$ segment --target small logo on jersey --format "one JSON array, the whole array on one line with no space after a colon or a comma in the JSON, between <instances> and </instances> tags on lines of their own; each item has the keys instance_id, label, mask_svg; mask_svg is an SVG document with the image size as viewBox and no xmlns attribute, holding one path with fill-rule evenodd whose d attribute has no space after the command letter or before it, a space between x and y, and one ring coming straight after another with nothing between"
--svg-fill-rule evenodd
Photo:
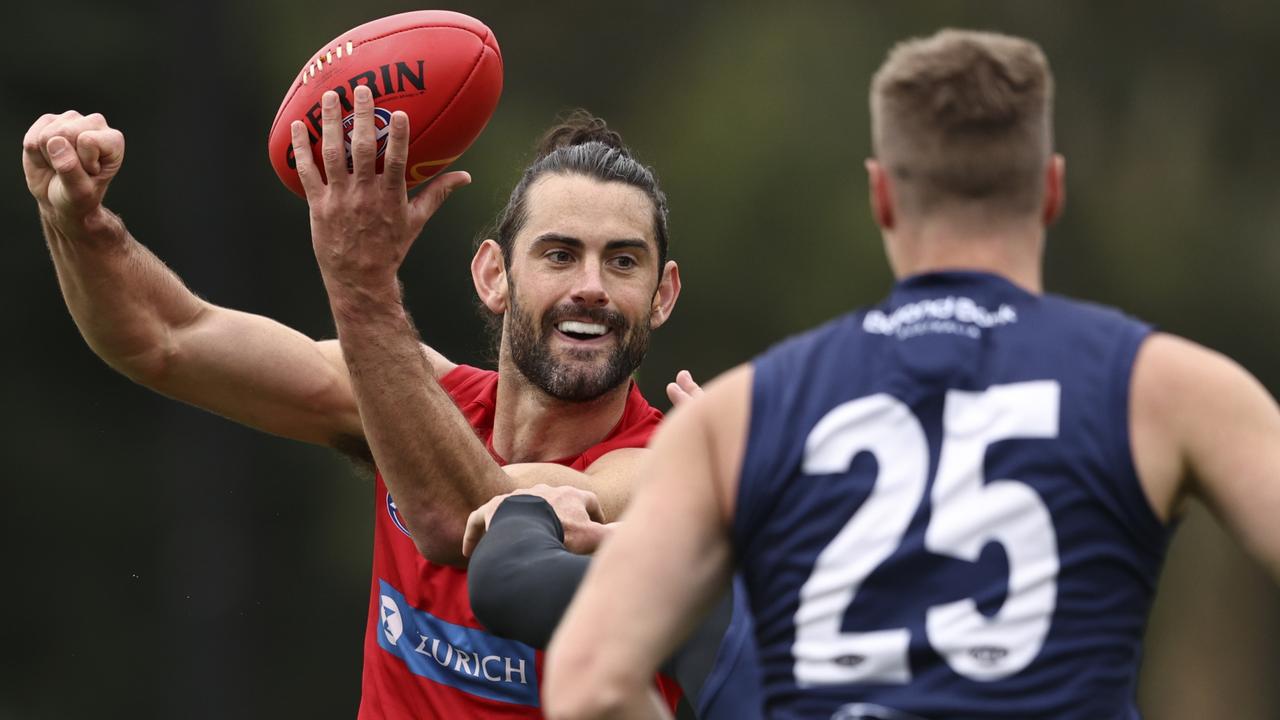
<instances>
[{"instance_id":1,"label":"small logo on jersey","mask_svg":"<svg viewBox=\"0 0 1280 720\"><path fill-rule=\"evenodd\" d=\"M949 296L944 298L928 299L904 305L887 314L880 310L871 310L864 316L863 331L874 334L896 336L899 340L929 334L949 334L966 336L975 339L981 337L983 330L1016 323L1018 319L1016 309L1006 303L992 311L980 305L971 298Z\"/></svg>"},{"instance_id":2,"label":"small logo on jersey","mask_svg":"<svg viewBox=\"0 0 1280 720\"><path fill-rule=\"evenodd\" d=\"M979 663L985 666L994 666L1004 659L1009 653L1007 648L992 646L976 646L971 648L967 651L970 656Z\"/></svg>"},{"instance_id":3,"label":"small logo on jersey","mask_svg":"<svg viewBox=\"0 0 1280 720\"><path fill-rule=\"evenodd\" d=\"M408 537L412 538L411 534L408 530L401 515L398 511L396 504L388 491L386 498L387 511L390 517L396 526Z\"/></svg>"},{"instance_id":4,"label":"small logo on jersey","mask_svg":"<svg viewBox=\"0 0 1280 720\"><path fill-rule=\"evenodd\" d=\"M867 703L856 703L842 706L831 716L831 720L924 720L917 716L894 709Z\"/></svg>"},{"instance_id":5,"label":"small logo on jersey","mask_svg":"<svg viewBox=\"0 0 1280 720\"><path fill-rule=\"evenodd\" d=\"M866 660L865 656L856 654L849 654L840 656L833 659L834 664L844 667L855 667L861 664Z\"/></svg>"},{"instance_id":6,"label":"small logo on jersey","mask_svg":"<svg viewBox=\"0 0 1280 720\"><path fill-rule=\"evenodd\" d=\"M375 155L380 158L384 154L388 141L391 118L391 112L382 108L374 107L374 115L375 137L377 150ZM354 126L355 117L353 113L344 118L343 123L344 141L348 170L352 167L351 133Z\"/></svg>"},{"instance_id":7,"label":"small logo on jersey","mask_svg":"<svg viewBox=\"0 0 1280 720\"><path fill-rule=\"evenodd\" d=\"M396 645L403 632L403 622L399 608L394 599L384 594L381 598L381 608L380 612L382 628L384 634L390 644Z\"/></svg>"}]
</instances>

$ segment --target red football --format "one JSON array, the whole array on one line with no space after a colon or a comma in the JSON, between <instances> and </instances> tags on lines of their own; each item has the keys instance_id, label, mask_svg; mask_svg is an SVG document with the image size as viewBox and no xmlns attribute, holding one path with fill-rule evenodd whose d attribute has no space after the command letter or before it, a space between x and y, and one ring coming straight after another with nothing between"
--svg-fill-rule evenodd
<instances>
[{"instance_id":1,"label":"red football","mask_svg":"<svg viewBox=\"0 0 1280 720\"><path fill-rule=\"evenodd\" d=\"M480 134L497 105L502 86L502 55L492 31L476 19L456 12L427 10L402 13L368 22L342 34L321 48L307 63L286 94L273 123L268 140L269 155L276 173L290 190L304 196L291 146L290 125L296 119L307 124L315 163L323 175L320 153L321 121L320 98L326 90L338 92L348 141L352 122L352 92L359 84L369 85L374 99L378 142L378 168L381 172L391 111L401 110L409 114L410 134L406 178L409 188L430 179L459 157Z\"/></svg>"}]
</instances>

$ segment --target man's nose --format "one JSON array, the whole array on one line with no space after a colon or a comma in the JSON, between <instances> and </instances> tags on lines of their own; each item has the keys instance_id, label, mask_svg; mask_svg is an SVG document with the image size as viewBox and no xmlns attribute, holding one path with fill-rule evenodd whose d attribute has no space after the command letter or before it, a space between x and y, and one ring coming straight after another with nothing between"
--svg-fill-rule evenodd
<instances>
[{"instance_id":1,"label":"man's nose","mask_svg":"<svg viewBox=\"0 0 1280 720\"><path fill-rule=\"evenodd\" d=\"M609 301L609 296L604 286L602 274L598 266L594 263L583 263L581 271L575 279L575 285L571 297L574 303L591 307L606 306Z\"/></svg>"}]
</instances>

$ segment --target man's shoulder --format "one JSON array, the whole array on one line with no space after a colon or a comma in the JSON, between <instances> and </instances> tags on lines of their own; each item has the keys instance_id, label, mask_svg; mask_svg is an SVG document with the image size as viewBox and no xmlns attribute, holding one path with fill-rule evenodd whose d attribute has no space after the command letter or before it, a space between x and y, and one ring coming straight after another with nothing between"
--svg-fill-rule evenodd
<instances>
[{"instance_id":1,"label":"man's shoulder","mask_svg":"<svg viewBox=\"0 0 1280 720\"><path fill-rule=\"evenodd\" d=\"M495 420L497 396L498 372L460 364L439 379L440 386L450 397L458 409L487 444Z\"/></svg>"},{"instance_id":2,"label":"man's shoulder","mask_svg":"<svg viewBox=\"0 0 1280 720\"><path fill-rule=\"evenodd\" d=\"M1041 297L1042 303L1051 310L1060 313L1074 316L1086 321L1145 325L1146 323L1121 308L1101 302L1052 293L1044 293Z\"/></svg>"},{"instance_id":3,"label":"man's shoulder","mask_svg":"<svg viewBox=\"0 0 1280 720\"><path fill-rule=\"evenodd\" d=\"M650 437L656 430L663 418L663 413L651 405L643 395L636 383L632 381L622 416L612 432L598 447L607 446L608 450L630 447L645 447Z\"/></svg>"},{"instance_id":4,"label":"man's shoulder","mask_svg":"<svg viewBox=\"0 0 1280 720\"><path fill-rule=\"evenodd\" d=\"M441 387L458 403L466 402L485 395L491 394L495 391L498 378L498 372L491 370L487 370L463 364L459 364L446 374L440 377L438 381Z\"/></svg>"}]
</instances>

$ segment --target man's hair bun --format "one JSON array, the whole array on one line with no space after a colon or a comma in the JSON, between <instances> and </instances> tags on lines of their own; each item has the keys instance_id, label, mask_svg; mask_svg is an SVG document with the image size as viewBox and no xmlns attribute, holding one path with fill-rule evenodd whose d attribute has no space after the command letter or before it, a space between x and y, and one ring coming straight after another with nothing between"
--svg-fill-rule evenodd
<instances>
[{"instance_id":1,"label":"man's hair bun","mask_svg":"<svg viewBox=\"0 0 1280 720\"><path fill-rule=\"evenodd\" d=\"M560 149L596 142L619 151L630 158L630 152L623 142L620 134L609 128L604 120L583 109L575 109L560 117L557 124L547 131L537 145L536 158L540 159L548 156Z\"/></svg>"}]
</instances>

